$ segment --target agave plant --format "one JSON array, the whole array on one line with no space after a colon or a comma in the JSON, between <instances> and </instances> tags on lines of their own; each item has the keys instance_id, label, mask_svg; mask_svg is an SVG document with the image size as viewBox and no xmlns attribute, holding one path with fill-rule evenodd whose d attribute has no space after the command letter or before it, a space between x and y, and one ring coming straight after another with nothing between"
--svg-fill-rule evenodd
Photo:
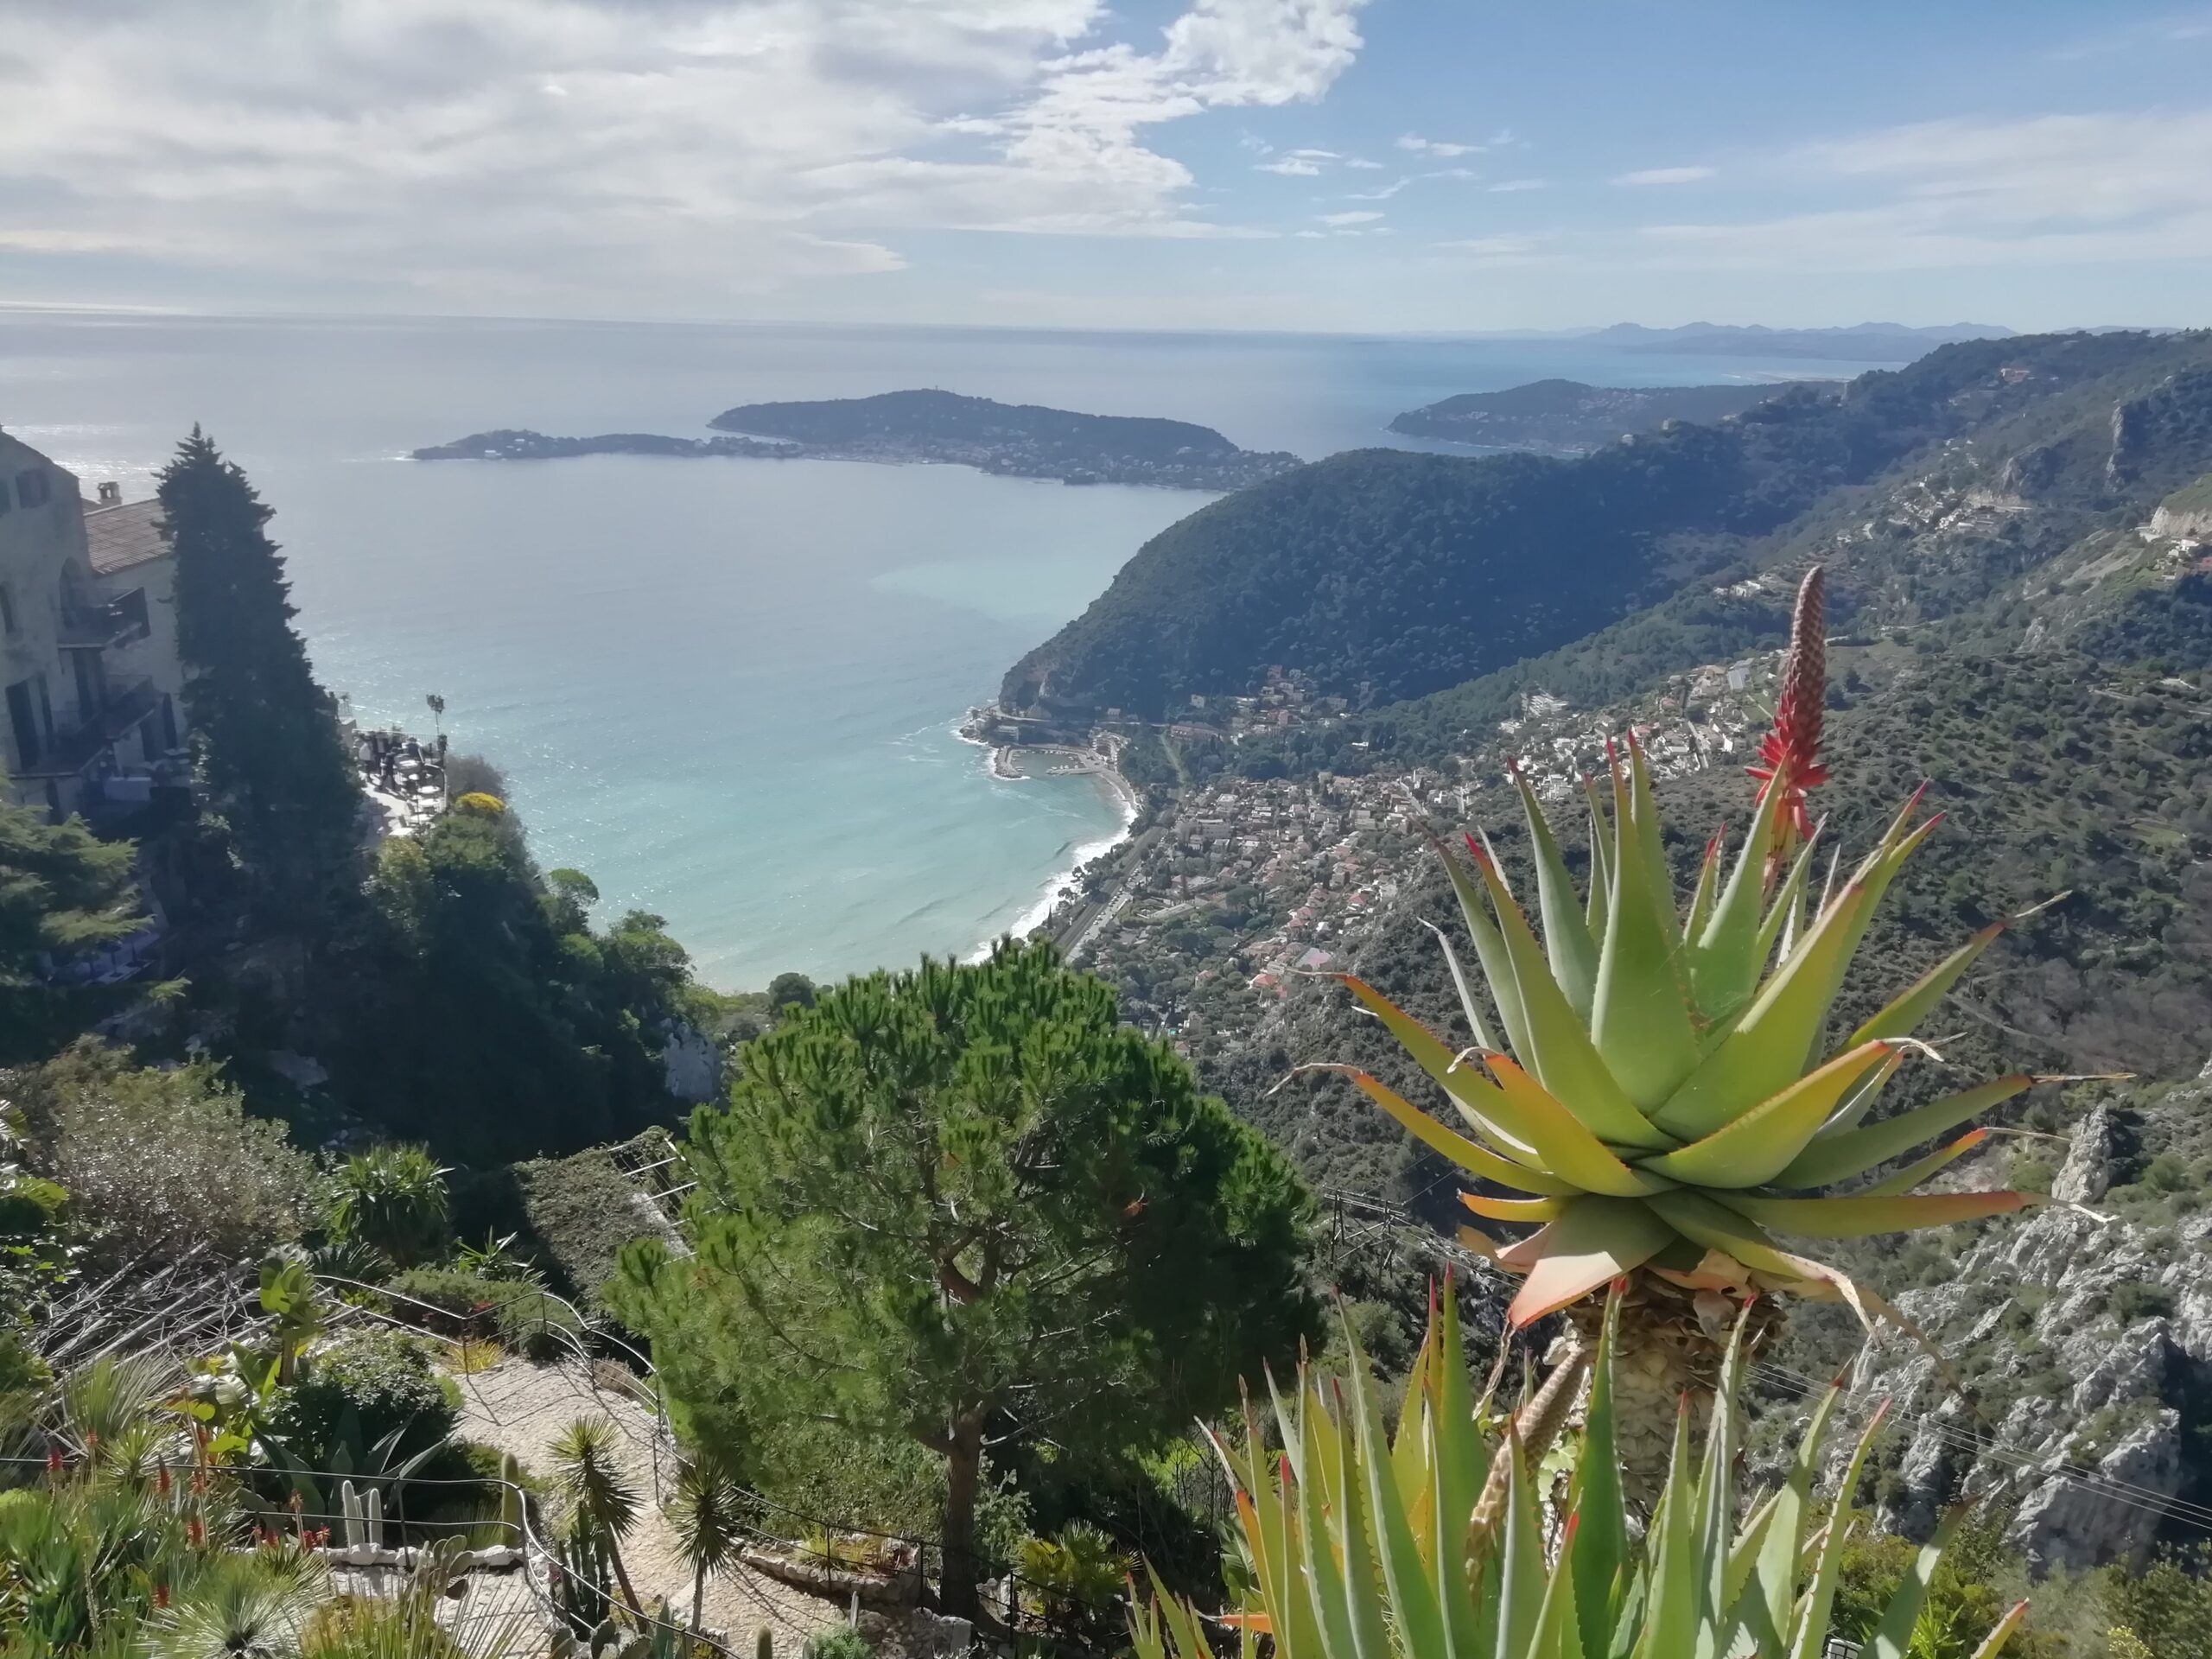
<instances>
[{"instance_id":1,"label":"agave plant","mask_svg":"<svg viewBox=\"0 0 2212 1659\"><path fill-rule=\"evenodd\" d=\"M1878 1122L1866 1121L1879 1093L1906 1058L1912 1033L2003 925L1983 928L1835 1045L1827 1041L1831 1010L1877 904L1937 817L1916 823L1916 794L1854 870L1808 905L1819 832L1806 821L1804 790L1824 779L1818 755L1822 671L1818 571L1802 591L1777 727L1762 750L1758 804L1731 869L1714 836L1685 906L1678 910L1645 755L1633 736L1610 757L1610 803L1587 784L1592 880L1581 898L1535 789L1515 770L1535 853L1537 932L1481 838L1467 837L1474 874L1440 844L1490 994L1492 1021L1440 930L1474 1046L1447 1044L1357 977L1342 981L1448 1095L1470 1134L1438 1122L1367 1073L1338 1066L1410 1132L1478 1178L1523 1196L1464 1195L1478 1216L1535 1230L1502 1249L1471 1229L1467 1240L1525 1279L1509 1311L1515 1328L1567 1307L1588 1327L1587 1296L1618 1276L1633 1274L1621 1373L1629 1421L1646 1427L1630 1463L1654 1472L1677 1394L1707 1385L1735 1311L1772 1292L1848 1301L1869 1325L1887 1306L1834 1267L1784 1249L1776 1235L1835 1239L1926 1228L2019 1209L2036 1196L2008 1192L1919 1193L1914 1190L1983 1137L1978 1130L1845 1197L1815 1191L1866 1174L2030 1086L2024 1073L1989 1081Z\"/></svg>"},{"instance_id":2,"label":"agave plant","mask_svg":"<svg viewBox=\"0 0 2212 1659\"><path fill-rule=\"evenodd\" d=\"M1754 1505L1743 1504L1736 1484L1740 1439L1735 1388L1748 1319L1737 1321L1701 1459L1694 1453L1688 1412L1676 1414L1668 1475L1643 1538L1630 1541L1617 1475L1612 1361L1622 1300L1617 1294L1601 1319L1583 1432L1550 1525L1537 1467L1559 1414L1541 1395L1514 1414L1494 1416L1470 1389L1451 1295L1433 1306L1392 1436L1356 1344L1352 1377L1339 1385L1302 1371L1292 1399L1271 1389L1273 1424L1263 1426L1248 1403L1242 1444L1216 1443L1235 1484L1241 1540L1257 1604L1230 1619L1248 1637L1271 1637L1278 1659L1817 1659L1825 1651L1848 1525L1844 1519L1883 1414L1866 1425L1825 1516L1813 1489L1840 1388L1821 1399L1783 1482ZM1948 1516L1871 1631L1835 1631L1865 1640L1868 1659L1903 1659L1943 1544L1967 1513ZM1151 1601L1131 1596L1136 1659L1211 1659L1199 1618L1154 1580ZM1986 1637L1976 1659L1993 1659L2025 1616L2018 1605Z\"/></svg>"}]
</instances>

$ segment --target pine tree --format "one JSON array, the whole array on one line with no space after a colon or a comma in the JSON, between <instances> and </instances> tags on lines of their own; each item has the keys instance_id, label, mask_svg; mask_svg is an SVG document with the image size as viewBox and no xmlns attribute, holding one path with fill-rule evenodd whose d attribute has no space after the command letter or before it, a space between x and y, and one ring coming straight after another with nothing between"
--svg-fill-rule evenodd
<instances>
[{"instance_id":1,"label":"pine tree","mask_svg":"<svg viewBox=\"0 0 2212 1659\"><path fill-rule=\"evenodd\" d=\"M188 671L186 700L200 757L201 779L208 810L228 824L238 856L269 899L289 903L350 864L358 834L359 793L325 692L315 681L293 619L283 558L264 528L271 514L241 470L196 428L162 475L157 498L175 551L178 646Z\"/></svg>"},{"instance_id":2,"label":"pine tree","mask_svg":"<svg viewBox=\"0 0 2212 1659\"><path fill-rule=\"evenodd\" d=\"M1209 1096L1173 1050L1118 1025L1112 988L1064 968L1048 945L1007 943L980 964L925 961L917 971L859 978L785 1010L774 1031L747 1046L728 1109L696 1113L685 1155L699 1185L684 1216L692 1253L679 1258L654 1239L632 1246L605 1294L628 1324L651 1335L662 1381L696 1440L829 1423L865 1445L910 1439L943 1459L944 1605L963 1614L976 1607L976 1508L987 1463L1049 1440L1058 1459L1116 1459L1150 1449L1234 1400L1237 1376L1287 1363L1318 1328L1306 1276L1310 1200L1286 1160Z\"/></svg>"}]
</instances>

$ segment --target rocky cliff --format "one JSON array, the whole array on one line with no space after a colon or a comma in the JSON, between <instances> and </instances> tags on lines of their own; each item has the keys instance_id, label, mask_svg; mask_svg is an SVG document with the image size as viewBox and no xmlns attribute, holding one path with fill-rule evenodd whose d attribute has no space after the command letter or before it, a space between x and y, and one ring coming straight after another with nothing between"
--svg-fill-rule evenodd
<instances>
[{"instance_id":1,"label":"rocky cliff","mask_svg":"<svg viewBox=\"0 0 2212 1659\"><path fill-rule=\"evenodd\" d=\"M1945 1284L1904 1294L1897 1302L1967 1383L1962 1394L1948 1384L1934 1356L1910 1336L1891 1332L1863 1352L1849 1382L1856 1396L1891 1396L1900 1423L1912 1426L1882 1487L1884 1524L1924 1539L1945 1505L1961 1494L1993 1494L2010 1513L2008 1535L2037 1575L2120 1561L2142 1564L2158 1541L2202 1536L2197 1502L2212 1495L2212 1215L2200 1211L2191 1173L2174 1152L2149 1149L2189 1138L2212 1102L2212 1077L2172 1088L2139 1107L2101 1103L2082 1120L2052 1186L2052 1203L2018 1224L1988 1230Z\"/></svg>"}]
</instances>

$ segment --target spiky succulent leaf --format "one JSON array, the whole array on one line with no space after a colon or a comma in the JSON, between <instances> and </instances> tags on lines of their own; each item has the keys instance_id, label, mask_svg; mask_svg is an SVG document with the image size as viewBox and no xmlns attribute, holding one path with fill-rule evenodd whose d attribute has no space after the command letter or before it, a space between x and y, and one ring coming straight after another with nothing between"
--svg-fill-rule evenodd
<instances>
[{"instance_id":1,"label":"spiky succulent leaf","mask_svg":"<svg viewBox=\"0 0 2212 1659\"><path fill-rule=\"evenodd\" d=\"M1373 1076L1350 1066L1327 1065L1306 1067L1300 1070L1338 1071L1347 1076L1391 1117L1422 1141L1475 1176L1534 1195L1567 1196L1583 1191L1568 1180L1499 1155L1421 1112Z\"/></svg>"},{"instance_id":2,"label":"spiky succulent leaf","mask_svg":"<svg viewBox=\"0 0 2212 1659\"><path fill-rule=\"evenodd\" d=\"M1551 970L1564 995L1582 1019L1590 1020L1598 970L1599 949L1554 834L1532 787L1516 765L1509 772L1522 798L1538 875L1539 913Z\"/></svg>"},{"instance_id":3,"label":"spiky succulent leaf","mask_svg":"<svg viewBox=\"0 0 2212 1659\"><path fill-rule=\"evenodd\" d=\"M1594 1135L1617 1146L1662 1148L1671 1142L1636 1109L1619 1080L1607 1066L1590 1033L1550 974L1531 929L1488 856L1478 862L1514 973L1526 1031L1526 1047L1516 1044L1516 1052L1532 1074Z\"/></svg>"},{"instance_id":4,"label":"spiky succulent leaf","mask_svg":"<svg viewBox=\"0 0 2212 1659\"><path fill-rule=\"evenodd\" d=\"M1960 1157L1984 1142L1992 1132L1987 1128L1978 1127L1891 1176L1864 1189L1863 1196L1870 1197L1908 1193Z\"/></svg>"},{"instance_id":5,"label":"spiky succulent leaf","mask_svg":"<svg viewBox=\"0 0 2212 1659\"><path fill-rule=\"evenodd\" d=\"M1933 1009L1979 956L2005 931L2006 924L2000 920L1984 928L1948 956L1859 1027L1849 1040L1854 1043L1877 1039L1897 1039L1912 1035Z\"/></svg>"},{"instance_id":6,"label":"spiky succulent leaf","mask_svg":"<svg viewBox=\"0 0 2212 1659\"><path fill-rule=\"evenodd\" d=\"M1675 1240L1676 1233L1645 1202L1592 1197L1574 1200L1565 1214L1547 1224L1537 1236L1544 1241L1538 1256L1509 1309L1509 1321L1517 1328L1576 1300L1646 1262Z\"/></svg>"},{"instance_id":7,"label":"spiky succulent leaf","mask_svg":"<svg viewBox=\"0 0 2212 1659\"><path fill-rule=\"evenodd\" d=\"M1243 1446L1217 1446L1236 1483L1236 1510L1260 1604L1233 1620L1249 1637L1270 1636L1283 1659L1707 1659L1741 1654L1812 1655L1825 1640L1847 1528L1844 1510L1876 1428L1861 1440L1833 1510L1821 1516L1813 1496L1837 1390L1818 1403L1784 1486L1740 1522L1733 1405L1741 1358L1725 1366L1719 1402L1700 1462L1686 1410L1677 1414L1671 1469L1641 1543L1630 1543L1608 1475L1615 1452L1611 1360L1618 1300L1609 1308L1560 1536L1548 1549L1531 1469L1516 1427L1494 1453L1474 1427L1449 1294L1432 1300L1431 1322L1395 1435L1386 1435L1356 1341L1349 1380L1325 1387L1308 1370L1300 1376L1294 1408L1270 1387L1283 1451L1270 1454L1249 1416ZM1132 1609L1132 1643L1140 1659L1211 1659L1198 1619L1147 1573L1152 1592ZM1894 1659L1883 1641L1907 1630L1936 1560L1923 1553L1877 1628L1873 1653ZM1980 1655L1988 1659L2019 1621L2008 1614Z\"/></svg>"},{"instance_id":8,"label":"spiky succulent leaf","mask_svg":"<svg viewBox=\"0 0 2212 1659\"><path fill-rule=\"evenodd\" d=\"M1852 1085L1891 1052L1886 1044L1867 1043L1801 1077L1766 1100L1688 1146L1643 1161L1642 1167L1685 1185L1727 1189L1752 1187L1773 1180L1812 1141Z\"/></svg>"},{"instance_id":9,"label":"spiky succulent leaf","mask_svg":"<svg viewBox=\"0 0 2212 1659\"><path fill-rule=\"evenodd\" d=\"M1776 1179L1779 1185L1801 1188L1822 1185L1862 1173L1954 1128L2031 1087L2034 1077L2024 1073L1993 1079L1872 1124L1815 1138Z\"/></svg>"},{"instance_id":10,"label":"spiky succulent leaf","mask_svg":"<svg viewBox=\"0 0 2212 1659\"><path fill-rule=\"evenodd\" d=\"M1764 1198L1738 1193L1717 1194L1719 1202L1764 1229L1805 1237L1842 1239L1908 1231L2016 1211L2044 1200L2039 1194L2014 1192L1977 1192L1926 1195L1853 1196L1802 1198Z\"/></svg>"}]
</instances>

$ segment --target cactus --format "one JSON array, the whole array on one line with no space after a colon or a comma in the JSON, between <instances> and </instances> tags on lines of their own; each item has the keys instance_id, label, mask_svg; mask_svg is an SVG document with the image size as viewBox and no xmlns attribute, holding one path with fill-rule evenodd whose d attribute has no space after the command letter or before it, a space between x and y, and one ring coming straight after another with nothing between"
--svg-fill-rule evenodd
<instances>
[{"instance_id":1,"label":"cactus","mask_svg":"<svg viewBox=\"0 0 2212 1659\"><path fill-rule=\"evenodd\" d=\"M499 1469L499 1518L503 1541L511 1544L519 1543L524 1535L524 1493L521 1484L521 1468L512 1452L502 1452Z\"/></svg>"},{"instance_id":2,"label":"cactus","mask_svg":"<svg viewBox=\"0 0 2212 1659\"><path fill-rule=\"evenodd\" d=\"M374 1548L381 1548L385 1542L381 1489L372 1487L367 1492L363 1502L363 1515L365 1541Z\"/></svg>"},{"instance_id":3,"label":"cactus","mask_svg":"<svg viewBox=\"0 0 2212 1659\"><path fill-rule=\"evenodd\" d=\"M341 1482L340 1491L341 1528L344 1543L349 1549L365 1542L363 1510L359 1495L352 1481L348 1479Z\"/></svg>"},{"instance_id":4,"label":"cactus","mask_svg":"<svg viewBox=\"0 0 2212 1659\"><path fill-rule=\"evenodd\" d=\"M774 1643L772 1632L769 1626L763 1624L756 1631L754 1641L754 1659L774 1659Z\"/></svg>"}]
</instances>

